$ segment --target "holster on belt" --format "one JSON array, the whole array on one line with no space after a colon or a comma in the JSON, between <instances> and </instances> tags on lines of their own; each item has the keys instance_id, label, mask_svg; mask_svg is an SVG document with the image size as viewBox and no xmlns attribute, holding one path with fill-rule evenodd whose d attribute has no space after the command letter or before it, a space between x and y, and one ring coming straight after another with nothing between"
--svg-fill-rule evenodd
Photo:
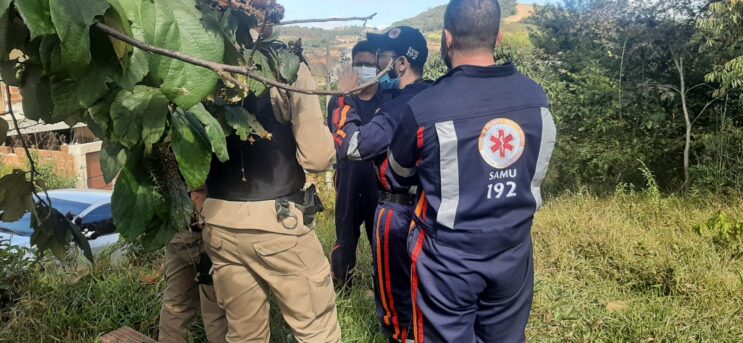
<instances>
[{"instance_id":1,"label":"holster on belt","mask_svg":"<svg viewBox=\"0 0 743 343\"><path fill-rule=\"evenodd\" d=\"M316 214L324 211L325 209L320 198L315 185L311 185L307 189L285 197L282 197L276 200L276 204L277 220L281 223L288 229L296 228L296 224L292 224L296 220L290 209L289 202L293 202L297 208L303 213L303 223L306 225L311 225L315 220Z\"/></svg>"}]
</instances>

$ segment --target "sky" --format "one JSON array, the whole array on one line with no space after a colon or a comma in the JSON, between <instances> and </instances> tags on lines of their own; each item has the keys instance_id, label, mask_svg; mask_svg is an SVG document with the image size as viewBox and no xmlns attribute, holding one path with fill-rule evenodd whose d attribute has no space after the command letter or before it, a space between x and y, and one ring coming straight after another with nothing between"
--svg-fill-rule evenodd
<instances>
[{"instance_id":1,"label":"sky","mask_svg":"<svg viewBox=\"0 0 743 343\"><path fill-rule=\"evenodd\" d=\"M368 25L382 28L387 27L394 22L414 16L428 9L448 3L448 0L280 0L279 2L286 7L286 20L316 18L363 16L367 16L373 13L378 13L374 20L370 21ZM349 25L349 23L327 23L312 25L325 28ZM545 3L551 0L523 0L519 3Z\"/></svg>"}]
</instances>

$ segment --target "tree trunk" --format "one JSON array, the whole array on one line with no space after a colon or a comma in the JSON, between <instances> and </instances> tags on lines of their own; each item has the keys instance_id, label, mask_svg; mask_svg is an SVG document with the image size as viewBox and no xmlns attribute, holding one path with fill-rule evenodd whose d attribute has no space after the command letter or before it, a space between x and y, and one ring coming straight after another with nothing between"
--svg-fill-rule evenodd
<instances>
[{"instance_id":1,"label":"tree trunk","mask_svg":"<svg viewBox=\"0 0 743 343\"><path fill-rule=\"evenodd\" d=\"M687 94L684 71L683 57L674 58L674 62L678 71L680 80L680 86L679 91L681 98L683 111L685 120L686 132L685 137L684 162L684 181L683 188L684 192L688 192L690 187L690 153L691 145L692 123L687 102Z\"/></svg>"}]
</instances>

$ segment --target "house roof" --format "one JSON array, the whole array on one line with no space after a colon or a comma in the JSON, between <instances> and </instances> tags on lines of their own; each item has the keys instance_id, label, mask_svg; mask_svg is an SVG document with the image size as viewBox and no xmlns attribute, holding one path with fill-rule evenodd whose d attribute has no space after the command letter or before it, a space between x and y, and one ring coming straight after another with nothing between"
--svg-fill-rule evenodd
<instances>
[{"instance_id":1,"label":"house roof","mask_svg":"<svg viewBox=\"0 0 743 343\"><path fill-rule=\"evenodd\" d=\"M51 124L47 124L42 121L34 121L26 118L23 114L23 109L21 103L13 104L13 111L18 121L18 125L22 134L24 135L63 130L73 128L86 127L86 124L77 124L72 127L63 122ZM17 131L10 114L0 116L0 117L8 122L10 129L8 133L9 137L17 136Z\"/></svg>"}]
</instances>

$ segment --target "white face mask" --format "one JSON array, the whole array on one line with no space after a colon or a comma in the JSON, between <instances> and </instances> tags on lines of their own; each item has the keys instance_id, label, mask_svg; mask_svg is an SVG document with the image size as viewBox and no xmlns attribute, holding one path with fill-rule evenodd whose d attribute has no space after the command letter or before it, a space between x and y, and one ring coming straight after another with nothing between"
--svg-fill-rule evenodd
<instances>
[{"instance_id":1,"label":"white face mask","mask_svg":"<svg viewBox=\"0 0 743 343\"><path fill-rule=\"evenodd\" d=\"M359 78L359 85L362 85L367 84L371 82L376 78L377 74L377 69L373 67L353 67L354 71L358 74Z\"/></svg>"}]
</instances>

